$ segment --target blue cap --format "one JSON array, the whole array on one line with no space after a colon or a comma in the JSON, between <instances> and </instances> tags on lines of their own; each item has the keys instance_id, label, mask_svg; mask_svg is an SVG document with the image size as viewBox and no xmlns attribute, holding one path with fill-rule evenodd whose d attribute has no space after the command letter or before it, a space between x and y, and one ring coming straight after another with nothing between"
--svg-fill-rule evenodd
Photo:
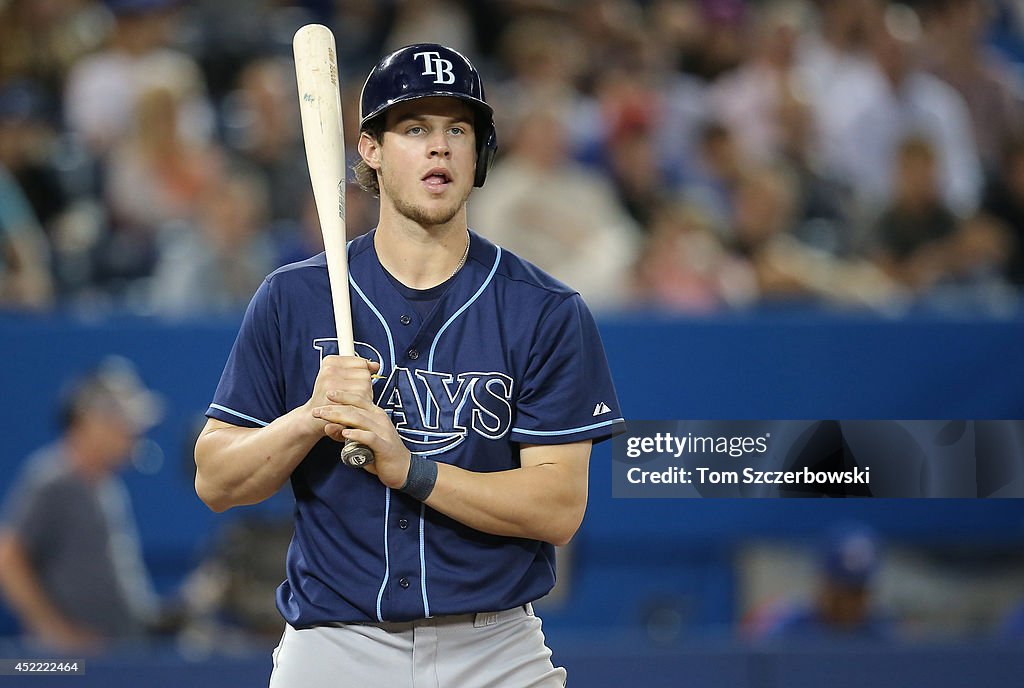
<instances>
[{"instance_id":1,"label":"blue cap","mask_svg":"<svg viewBox=\"0 0 1024 688\"><path fill-rule=\"evenodd\" d=\"M823 551L822 567L825 574L832 581L850 587L864 587L870 582L877 571L880 563L880 543L874 532L867 527L857 525L838 528L831 532Z\"/></svg>"}]
</instances>

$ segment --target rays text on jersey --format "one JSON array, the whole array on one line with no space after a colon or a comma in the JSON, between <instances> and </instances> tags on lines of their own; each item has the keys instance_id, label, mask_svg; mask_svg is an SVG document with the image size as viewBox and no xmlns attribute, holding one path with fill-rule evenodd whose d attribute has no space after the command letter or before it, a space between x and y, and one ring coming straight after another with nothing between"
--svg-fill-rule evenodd
<instances>
[{"instance_id":1,"label":"rays text on jersey","mask_svg":"<svg viewBox=\"0 0 1024 688\"><path fill-rule=\"evenodd\" d=\"M497 440L509 433L512 423L513 378L502 372L463 372L458 374L398 367L386 374L387 363L375 348L363 342L355 342L356 354L381 365L381 374L374 382L376 403L384 408L392 418L400 435L410 451L426 456L441 454L460 444L471 430L488 439ZM321 358L338 353L336 338L316 338L311 344Z\"/></svg>"},{"instance_id":2,"label":"rays text on jersey","mask_svg":"<svg viewBox=\"0 0 1024 688\"><path fill-rule=\"evenodd\" d=\"M469 430L489 439L498 439L508 434L512 421L513 379L501 372L463 372L456 375L449 373L397 367L388 376L377 398L377 403L387 411L394 421L400 435L411 451L426 455L436 455L447 451L461 443Z\"/></svg>"}]
</instances>

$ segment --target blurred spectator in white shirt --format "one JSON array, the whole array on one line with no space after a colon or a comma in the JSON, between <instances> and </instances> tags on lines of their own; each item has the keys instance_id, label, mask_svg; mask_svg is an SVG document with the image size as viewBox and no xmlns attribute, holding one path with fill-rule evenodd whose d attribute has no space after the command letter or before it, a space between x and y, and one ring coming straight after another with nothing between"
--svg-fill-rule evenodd
<instances>
[{"instance_id":1,"label":"blurred spectator in white shirt","mask_svg":"<svg viewBox=\"0 0 1024 688\"><path fill-rule=\"evenodd\" d=\"M1024 134L1024 87L1021 71L985 44L985 32L990 22L993 8L990 0L942 0L924 14L927 34L928 63L934 74L952 86L964 99L971 113L974 139L987 171L994 171L998 166L1003 147L1008 139Z\"/></svg>"},{"instance_id":2,"label":"blurred spectator in white shirt","mask_svg":"<svg viewBox=\"0 0 1024 688\"><path fill-rule=\"evenodd\" d=\"M527 110L513 133L509 132L504 140L511 141L510 149L489 174L486 185L475 191L469 206L471 226L488 238L536 265L581 293L595 311L623 305L628 296L625 287L639 242L639 230L616 200L615 190L606 179L573 162L568 156L565 111L548 103Z\"/></svg>"},{"instance_id":3,"label":"blurred spectator in white shirt","mask_svg":"<svg viewBox=\"0 0 1024 688\"><path fill-rule=\"evenodd\" d=\"M944 202L959 215L969 215L977 205L982 181L982 172L974 141L969 111L962 98L949 86L918 67L921 30L916 14L907 6L893 5L886 10L884 22L873 35L872 46L877 68L875 75L878 87L861 93L838 91L834 94L851 113L848 122L842 131L836 132L838 146L831 153L829 167L852 185L861 201L871 207L879 208L890 199L893 187L891 162L901 140L912 134L927 137L934 145L937 157L941 192Z\"/></svg>"},{"instance_id":4,"label":"blurred spectator in white shirt","mask_svg":"<svg viewBox=\"0 0 1024 688\"><path fill-rule=\"evenodd\" d=\"M107 0L115 16L115 23L108 47L77 62L69 75L65 90L65 110L69 129L83 138L93 155L100 158L125 135L130 126L135 103L142 92L158 87L174 90L176 98L181 102L181 130L186 138L195 141L207 141L213 132L213 111L207 99L204 76L195 60L189 55L169 47L175 16L175 0Z\"/></svg>"},{"instance_id":5,"label":"blurred spectator in white shirt","mask_svg":"<svg viewBox=\"0 0 1024 688\"><path fill-rule=\"evenodd\" d=\"M811 104L818 129L816 133L819 154L830 160L842 155L838 145L857 110L853 105L871 96L881 86L868 51L868 37L879 23L883 4L882 0L845 0L841 2L817 0L818 21L808 20L796 50L796 59L800 76L800 83L808 89L806 96Z\"/></svg>"},{"instance_id":6,"label":"blurred spectator in white shirt","mask_svg":"<svg viewBox=\"0 0 1024 688\"><path fill-rule=\"evenodd\" d=\"M708 96L717 118L727 124L737 137L737 141L748 157L764 162L773 159L781 147L782 135L779 119L779 110L787 92L807 93L808 89L802 82L803 76L796 68L796 50L801 28L806 22L808 9L805 4L796 0L786 0L768 3L762 10L751 39L753 43L748 59L737 69L723 76L711 87Z\"/></svg>"}]
</instances>

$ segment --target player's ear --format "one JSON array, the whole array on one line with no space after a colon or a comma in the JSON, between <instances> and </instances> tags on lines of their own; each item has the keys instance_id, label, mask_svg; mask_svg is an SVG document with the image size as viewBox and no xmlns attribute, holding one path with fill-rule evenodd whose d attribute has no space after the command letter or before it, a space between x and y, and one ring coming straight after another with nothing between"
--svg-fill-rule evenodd
<instances>
[{"instance_id":1,"label":"player's ear","mask_svg":"<svg viewBox=\"0 0 1024 688\"><path fill-rule=\"evenodd\" d=\"M358 151L361 157L373 170L380 170L381 147L381 143L369 133L363 130L360 135L357 145Z\"/></svg>"}]
</instances>

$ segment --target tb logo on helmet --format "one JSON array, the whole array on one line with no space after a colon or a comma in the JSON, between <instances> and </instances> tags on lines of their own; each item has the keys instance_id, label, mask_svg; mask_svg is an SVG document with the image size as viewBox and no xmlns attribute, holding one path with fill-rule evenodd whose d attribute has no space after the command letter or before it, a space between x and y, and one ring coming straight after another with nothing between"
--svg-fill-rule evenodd
<instances>
[{"instance_id":1,"label":"tb logo on helmet","mask_svg":"<svg viewBox=\"0 0 1024 688\"><path fill-rule=\"evenodd\" d=\"M497 147L492 107L486 103L481 76L467 58L456 51L436 43L417 43L399 49L385 57L368 75L360 96L360 130L366 129L369 122L400 102L427 97L454 97L466 103L474 110L477 150L477 162L473 185L482 187Z\"/></svg>"},{"instance_id":2,"label":"tb logo on helmet","mask_svg":"<svg viewBox=\"0 0 1024 688\"><path fill-rule=\"evenodd\" d=\"M439 84L453 84L455 81L455 76L453 70L453 63L446 59L440 58L440 53L432 51L424 51L413 54L414 59L423 58L425 71L421 73L425 76L435 76L434 83Z\"/></svg>"}]
</instances>

